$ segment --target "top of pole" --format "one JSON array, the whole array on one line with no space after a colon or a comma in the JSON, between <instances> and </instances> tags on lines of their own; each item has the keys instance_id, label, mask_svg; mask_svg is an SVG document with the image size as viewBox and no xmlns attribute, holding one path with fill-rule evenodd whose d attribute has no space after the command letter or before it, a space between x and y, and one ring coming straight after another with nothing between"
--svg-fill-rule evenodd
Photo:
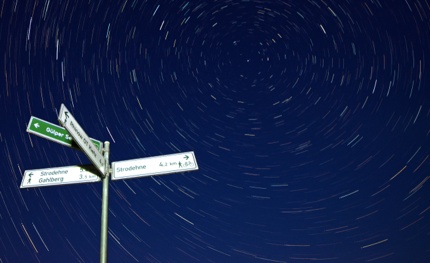
<instances>
[{"instance_id":1,"label":"top of pole","mask_svg":"<svg viewBox=\"0 0 430 263\"><path fill-rule=\"evenodd\" d=\"M109 141L105 141L103 150L104 156L106 160L105 165L105 174L104 172L103 177L109 176L110 170L109 161L110 147L110 143Z\"/></svg>"}]
</instances>

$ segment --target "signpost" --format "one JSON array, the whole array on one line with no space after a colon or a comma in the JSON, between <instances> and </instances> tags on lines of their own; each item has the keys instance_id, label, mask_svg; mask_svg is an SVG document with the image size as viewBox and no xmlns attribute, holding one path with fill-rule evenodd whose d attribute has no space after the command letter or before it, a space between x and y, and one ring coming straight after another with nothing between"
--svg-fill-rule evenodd
<instances>
[{"instance_id":1,"label":"signpost","mask_svg":"<svg viewBox=\"0 0 430 263\"><path fill-rule=\"evenodd\" d=\"M79 148L73 140L71 136L67 130L59 126L43 120L33 116L31 116L30 121L27 127L26 132L31 133L44 138L58 143L70 147ZM101 141L96 140L91 138L92 143L95 145L99 152L100 152L102 144Z\"/></svg>"},{"instance_id":2,"label":"signpost","mask_svg":"<svg viewBox=\"0 0 430 263\"><path fill-rule=\"evenodd\" d=\"M77 122L73 116L65 106L61 104L60 112L58 118L59 121L63 126L70 134L75 141L82 150L87 156L97 169L101 172L102 176L105 176L106 172L106 164L104 156L102 155L90 141L90 139L88 136Z\"/></svg>"},{"instance_id":3,"label":"signpost","mask_svg":"<svg viewBox=\"0 0 430 263\"><path fill-rule=\"evenodd\" d=\"M112 171L109 166L110 144L108 141L104 142L104 148L100 141L90 139L66 107L62 103L58 119L64 128L37 118L32 116L26 131L55 142L71 147L76 147L84 152L94 165L59 167L25 171L23 177L21 184L21 188L27 188L82 183L102 181L102 199L100 249L100 263L107 263L108 233L108 215L109 177L112 172L112 180L128 179L132 178L175 173L198 170L197 162L193 151L145 158L126 160L112 163ZM76 146L72 143L76 142Z\"/></svg>"},{"instance_id":4,"label":"signpost","mask_svg":"<svg viewBox=\"0 0 430 263\"><path fill-rule=\"evenodd\" d=\"M92 165L86 165L84 166L71 166L30 170L25 171L21 184L20 188L26 188L41 187L59 185L76 184L80 183L99 182L101 181L101 177L97 176L97 172Z\"/></svg>"},{"instance_id":5,"label":"signpost","mask_svg":"<svg viewBox=\"0 0 430 263\"><path fill-rule=\"evenodd\" d=\"M187 152L143 158L127 160L116 162L112 162L112 180L128 179L132 178L149 176L154 175L160 175L173 173L177 173L195 170L198 170L198 166L195 157L194 152Z\"/></svg>"}]
</instances>

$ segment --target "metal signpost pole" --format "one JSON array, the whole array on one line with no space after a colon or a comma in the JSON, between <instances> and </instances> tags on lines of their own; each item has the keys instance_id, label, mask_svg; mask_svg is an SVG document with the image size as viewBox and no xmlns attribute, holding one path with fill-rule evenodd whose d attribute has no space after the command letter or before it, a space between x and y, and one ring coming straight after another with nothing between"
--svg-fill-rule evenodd
<instances>
[{"instance_id":1,"label":"metal signpost pole","mask_svg":"<svg viewBox=\"0 0 430 263\"><path fill-rule=\"evenodd\" d=\"M109 176L110 172L109 161L110 142L106 141L104 143L104 155L106 166L107 166L106 171L102 178L103 189L102 190L102 199L101 222L101 227L100 248L100 263L107 263L108 253L108 212L109 212L108 208L109 186Z\"/></svg>"}]
</instances>

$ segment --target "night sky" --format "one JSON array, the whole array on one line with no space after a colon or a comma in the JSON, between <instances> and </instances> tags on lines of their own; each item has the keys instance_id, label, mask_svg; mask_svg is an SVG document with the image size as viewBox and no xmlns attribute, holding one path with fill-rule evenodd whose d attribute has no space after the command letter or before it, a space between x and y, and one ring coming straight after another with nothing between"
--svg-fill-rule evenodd
<instances>
[{"instance_id":1,"label":"night sky","mask_svg":"<svg viewBox=\"0 0 430 263\"><path fill-rule=\"evenodd\" d=\"M110 161L115 161L194 151L199 167L198 171L110 182L109 225L109 262L430 262L430 2L426 0L287 0L141 1L137 0L103 1L2 0L0 7L0 177L0 262L99 262L101 183L95 183L19 189L25 170L91 163L82 152L27 133L26 128L32 115L57 125L60 106L63 102L90 137L111 143Z\"/></svg>"}]
</instances>

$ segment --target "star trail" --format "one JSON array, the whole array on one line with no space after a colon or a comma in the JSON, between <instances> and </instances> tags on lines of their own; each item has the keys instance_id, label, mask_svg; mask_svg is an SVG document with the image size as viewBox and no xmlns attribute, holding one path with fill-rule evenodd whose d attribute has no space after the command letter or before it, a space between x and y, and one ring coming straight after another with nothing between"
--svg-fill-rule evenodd
<instances>
[{"instance_id":1,"label":"star trail","mask_svg":"<svg viewBox=\"0 0 430 263\"><path fill-rule=\"evenodd\" d=\"M60 106L63 102L90 137L111 143L110 162L193 151L200 170L184 173L111 181L109 205L109 262L430 262L430 76L430 3L425 0L367 0L363 1L315 0L238 0L194 1L167 0L77 1L34 1L2 0L0 8L1 82L0 93L0 147L1 151L0 210L0 262L99 262L101 183L92 183L19 189L25 170L91 164L84 152L26 133L31 115L58 125Z\"/></svg>"}]
</instances>

